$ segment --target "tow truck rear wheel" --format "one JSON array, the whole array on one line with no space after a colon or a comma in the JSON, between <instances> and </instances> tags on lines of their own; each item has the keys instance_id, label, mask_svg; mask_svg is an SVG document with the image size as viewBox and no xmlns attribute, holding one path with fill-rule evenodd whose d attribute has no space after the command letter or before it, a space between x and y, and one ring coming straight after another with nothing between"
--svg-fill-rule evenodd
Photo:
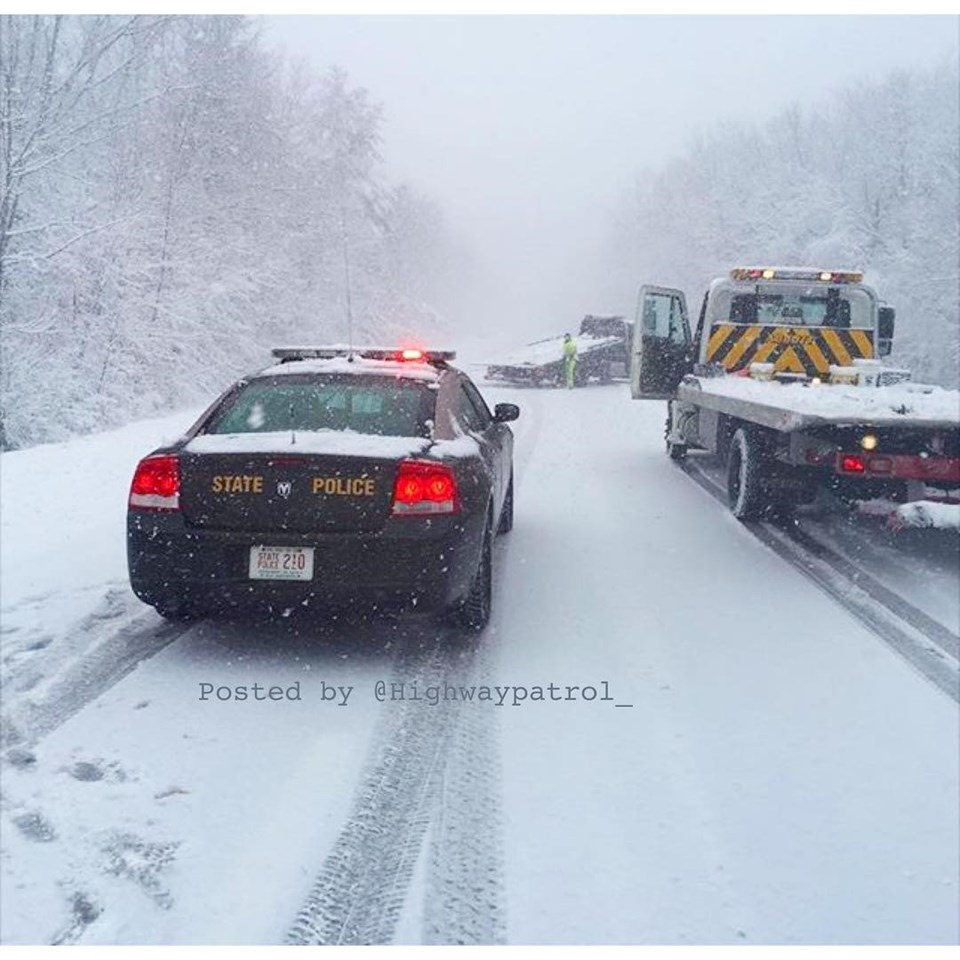
<instances>
[{"instance_id":1,"label":"tow truck rear wheel","mask_svg":"<svg viewBox=\"0 0 960 960\"><path fill-rule=\"evenodd\" d=\"M728 499L731 511L736 518L743 521L757 519L768 507L766 492L762 484L762 443L756 435L742 428L738 428L733 435L729 451L727 481Z\"/></svg>"}]
</instances>

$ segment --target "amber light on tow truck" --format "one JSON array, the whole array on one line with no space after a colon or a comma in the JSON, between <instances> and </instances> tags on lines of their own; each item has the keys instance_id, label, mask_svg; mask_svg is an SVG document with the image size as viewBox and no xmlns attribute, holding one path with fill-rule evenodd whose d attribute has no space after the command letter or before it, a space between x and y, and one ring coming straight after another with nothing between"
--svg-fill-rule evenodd
<instances>
[{"instance_id":1,"label":"amber light on tow truck","mask_svg":"<svg viewBox=\"0 0 960 960\"><path fill-rule=\"evenodd\" d=\"M431 515L456 513L459 508L457 485L452 469L446 465L430 461L405 460L400 462L394 486L392 510L393 515Z\"/></svg>"},{"instance_id":2,"label":"amber light on tow truck","mask_svg":"<svg viewBox=\"0 0 960 960\"><path fill-rule=\"evenodd\" d=\"M863 273L859 271L843 270L829 270L785 267L735 267L730 272L731 279L736 281L753 280L794 280L828 282L839 284L850 283L855 284L863 282Z\"/></svg>"},{"instance_id":3,"label":"amber light on tow truck","mask_svg":"<svg viewBox=\"0 0 960 960\"><path fill-rule=\"evenodd\" d=\"M171 455L157 455L142 459L137 467L132 481L128 502L129 507L146 511L166 512L179 511L180 474L178 457Z\"/></svg>"}]
</instances>

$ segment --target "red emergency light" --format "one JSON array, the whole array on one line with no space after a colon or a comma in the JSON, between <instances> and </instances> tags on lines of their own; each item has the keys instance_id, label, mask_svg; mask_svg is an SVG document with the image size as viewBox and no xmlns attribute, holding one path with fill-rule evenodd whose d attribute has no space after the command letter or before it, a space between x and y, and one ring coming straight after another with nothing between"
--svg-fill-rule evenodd
<instances>
[{"instance_id":1,"label":"red emergency light","mask_svg":"<svg viewBox=\"0 0 960 960\"><path fill-rule=\"evenodd\" d=\"M842 454L840 461L840 471L844 473L851 473L860 474L866 472L866 465L865 460L862 456L854 454Z\"/></svg>"}]
</instances>

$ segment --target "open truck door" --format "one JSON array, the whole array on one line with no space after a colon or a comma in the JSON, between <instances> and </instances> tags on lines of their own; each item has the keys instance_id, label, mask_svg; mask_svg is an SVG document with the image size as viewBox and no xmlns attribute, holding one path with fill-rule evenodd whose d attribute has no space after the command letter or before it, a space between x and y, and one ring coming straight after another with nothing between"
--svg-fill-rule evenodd
<instances>
[{"instance_id":1,"label":"open truck door","mask_svg":"<svg viewBox=\"0 0 960 960\"><path fill-rule=\"evenodd\" d=\"M680 290L645 285L640 288L630 356L630 377L632 398L667 399L672 398L682 378L689 369L692 356L692 341L684 293Z\"/></svg>"}]
</instances>

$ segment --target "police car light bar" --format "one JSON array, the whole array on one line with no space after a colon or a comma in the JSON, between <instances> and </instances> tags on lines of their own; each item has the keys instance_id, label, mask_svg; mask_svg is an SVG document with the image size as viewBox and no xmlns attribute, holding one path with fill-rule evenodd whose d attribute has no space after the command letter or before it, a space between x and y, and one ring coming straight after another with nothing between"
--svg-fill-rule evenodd
<instances>
[{"instance_id":1,"label":"police car light bar","mask_svg":"<svg viewBox=\"0 0 960 960\"><path fill-rule=\"evenodd\" d=\"M863 281L863 273L859 271L843 270L822 270L810 268L757 267L737 267L730 271L731 280L770 280L777 279L828 282L840 284L849 283L855 284Z\"/></svg>"},{"instance_id":2,"label":"police car light bar","mask_svg":"<svg viewBox=\"0 0 960 960\"><path fill-rule=\"evenodd\" d=\"M455 359L456 355L455 351L439 350L424 350L413 348L350 347L345 345L332 345L317 347L284 347L271 349L272 355L282 363L310 359L325 359L359 357L363 359L404 362L423 362L435 365L441 365Z\"/></svg>"}]
</instances>

